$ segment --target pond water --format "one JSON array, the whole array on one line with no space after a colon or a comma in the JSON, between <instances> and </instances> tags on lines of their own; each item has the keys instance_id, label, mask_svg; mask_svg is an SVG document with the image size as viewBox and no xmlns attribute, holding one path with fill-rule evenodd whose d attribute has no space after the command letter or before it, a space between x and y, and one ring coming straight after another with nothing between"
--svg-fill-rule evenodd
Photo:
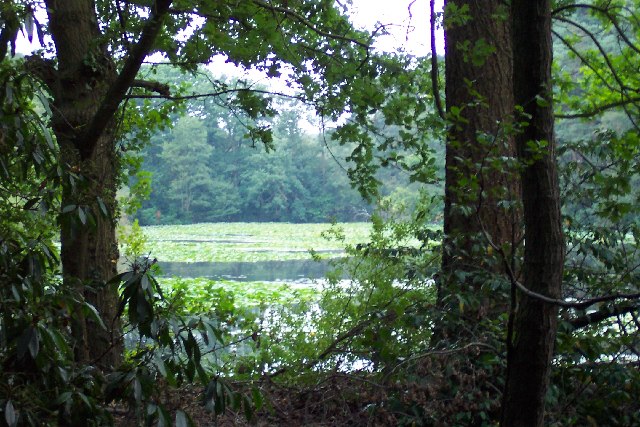
<instances>
[{"instance_id":1,"label":"pond water","mask_svg":"<svg viewBox=\"0 0 640 427\"><path fill-rule=\"evenodd\" d=\"M199 277L240 281L296 281L302 279L318 279L324 277L325 273L331 268L328 260L319 261L309 260L283 260L279 261L237 262L196 262L192 263L180 262L159 262L161 269L164 276L175 276L189 278L195 278Z\"/></svg>"}]
</instances>

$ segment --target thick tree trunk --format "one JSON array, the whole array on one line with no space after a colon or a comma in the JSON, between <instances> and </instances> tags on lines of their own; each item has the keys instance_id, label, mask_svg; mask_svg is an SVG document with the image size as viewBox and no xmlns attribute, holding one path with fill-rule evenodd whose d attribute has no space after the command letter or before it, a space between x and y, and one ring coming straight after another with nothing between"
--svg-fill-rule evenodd
<instances>
[{"instance_id":1,"label":"thick tree trunk","mask_svg":"<svg viewBox=\"0 0 640 427\"><path fill-rule=\"evenodd\" d=\"M523 270L524 286L534 292L553 298L560 298L564 257L564 245L561 223L558 182L556 169L551 84L552 43L551 38L551 9L550 0L513 0L514 70L514 88L515 102L522 107L529 123L517 137L518 153L523 165L522 182L525 228L525 249ZM503 399L502 426L542 426L544 419L544 402L547 389L553 349L557 325L557 307L518 292L513 332L508 338L507 349L507 380ZM539 148L535 150L530 149L537 144Z\"/></svg>"},{"instance_id":2,"label":"thick tree trunk","mask_svg":"<svg viewBox=\"0 0 640 427\"><path fill-rule=\"evenodd\" d=\"M484 298L473 308L461 304L453 298L461 294L479 296L483 281L487 279L486 272L499 274L503 272L504 261L491 245L506 249L504 255L508 257L521 238L521 210L516 202L520 193L519 180L512 163L503 160L516 158L515 145L509 128L513 111L511 47L510 24L503 0L449 0L445 5L446 81L446 108L450 126L447 137L445 190L443 274L438 292L439 305L450 319L460 319L468 325L477 324L478 319L491 313L505 310L506 299L492 295ZM436 339L447 339L461 330L454 326L449 331L446 322L435 331ZM469 8L465 19L459 12L447 15L447 11L461 10L465 5Z\"/></svg>"},{"instance_id":3,"label":"thick tree trunk","mask_svg":"<svg viewBox=\"0 0 640 427\"><path fill-rule=\"evenodd\" d=\"M87 302L95 306L108 330L102 328L88 316L80 314L73 326L77 362L91 363L105 369L117 366L122 358L121 330L116 317L118 294L115 288L105 286L105 282L115 275L118 253L115 235L116 189L116 175L119 169L115 148L115 134L112 127L93 140L80 142L79 137L93 119L106 93L116 76L115 69L107 54L98 45L99 33L93 2L85 0L47 1L50 29L56 45L58 66L54 81L49 84L54 98L52 126L61 150L61 162L80 178L63 183L62 210L73 209L61 215L61 257L65 285L74 287L83 294ZM109 215L104 215L98 200L107 208Z\"/></svg>"},{"instance_id":4,"label":"thick tree trunk","mask_svg":"<svg viewBox=\"0 0 640 427\"><path fill-rule=\"evenodd\" d=\"M76 169L83 179L74 186L63 191L62 207L76 205L94 218L87 218L83 224L78 209L64 214L61 224L61 257L65 285L74 287L84 295L85 300L96 308L106 326L106 330L87 316L81 315L74 325L73 331L76 342L76 357L78 362L94 364L105 369L119 366L122 355L122 342L120 324L116 316L118 301L117 287L104 285L107 281L116 275L116 264L118 256L114 219L104 215L97 201L99 197L110 214L116 211L115 190L115 176L113 148L113 138L103 137L92 158L80 160L77 148L67 146L62 152L62 159Z\"/></svg>"},{"instance_id":5,"label":"thick tree trunk","mask_svg":"<svg viewBox=\"0 0 640 427\"><path fill-rule=\"evenodd\" d=\"M61 239L64 284L77 288L97 310L106 326L106 330L82 314L78 315L73 331L76 339L76 353L78 362L95 364L106 369L117 366L122 359L122 343L120 325L116 318L118 297L117 289L104 284L115 275L118 254L115 236L116 193L117 177L120 169L116 152L116 134L114 128L114 115L132 84L143 60L152 48L171 4L171 0L155 0L136 44L132 46L118 75L113 60L103 42L93 0L46 0L50 33L55 43L57 58L57 71L49 68L44 71L36 70L47 84L54 98L52 126L61 150L61 161L73 172L79 175L80 179L63 183ZM42 65L45 61L36 61L36 66Z\"/></svg>"}]
</instances>

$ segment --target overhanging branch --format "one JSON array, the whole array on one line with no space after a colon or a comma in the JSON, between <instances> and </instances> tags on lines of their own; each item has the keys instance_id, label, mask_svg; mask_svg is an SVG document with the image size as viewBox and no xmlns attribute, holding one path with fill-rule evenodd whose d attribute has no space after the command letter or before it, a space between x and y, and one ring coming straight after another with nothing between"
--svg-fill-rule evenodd
<instances>
[{"instance_id":1,"label":"overhanging branch","mask_svg":"<svg viewBox=\"0 0 640 427\"><path fill-rule=\"evenodd\" d=\"M495 252L499 254L503 262L506 272L511 284L524 294L543 302L565 308L585 309L597 303L614 301L619 300L640 300L640 293L618 293L606 295L585 300L572 302L563 299L553 298L533 291L525 287L517 278L502 247L495 244L481 223L483 233L488 243Z\"/></svg>"},{"instance_id":2,"label":"overhanging branch","mask_svg":"<svg viewBox=\"0 0 640 427\"><path fill-rule=\"evenodd\" d=\"M146 89L150 91L155 92L163 96L167 97L171 97L170 88L168 84L155 81L139 80L134 80L131 86Z\"/></svg>"},{"instance_id":3,"label":"overhanging branch","mask_svg":"<svg viewBox=\"0 0 640 427\"><path fill-rule=\"evenodd\" d=\"M544 302L566 308L585 309L597 303L619 300L619 299L636 300L640 300L640 293L633 293L627 294L617 293L589 299L577 302L565 301L567 300L553 298L537 293L526 288L523 284L516 280L512 282L518 289L526 295Z\"/></svg>"},{"instance_id":4,"label":"overhanging branch","mask_svg":"<svg viewBox=\"0 0 640 427\"><path fill-rule=\"evenodd\" d=\"M276 92L265 90L245 88L236 88L234 89L227 89L215 92L203 93L188 95L167 95L161 94L157 95L147 94L133 94L125 95L125 99L165 99L174 101L196 99L211 97L217 97L228 94L243 92L248 92L276 96L284 98L294 99L305 102L305 98L301 96L288 94L280 92Z\"/></svg>"},{"instance_id":5,"label":"overhanging branch","mask_svg":"<svg viewBox=\"0 0 640 427\"><path fill-rule=\"evenodd\" d=\"M296 12L290 9L265 2L261 0L253 0L253 3L265 9L278 12L293 18L307 27L317 34L327 38L345 41L355 44L363 48L368 50L370 46L368 42L363 42L356 39L337 34L327 32L318 28L303 16Z\"/></svg>"},{"instance_id":6,"label":"overhanging branch","mask_svg":"<svg viewBox=\"0 0 640 427\"><path fill-rule=\"evenodd\" d=\"M109 89L87 129L76 141L83 158L90 157L96 145L95 142L104 131L113 117L123 99L133 83L143 61L151 49L160 31L172 0L156 0L152 9L151 16L144 26L139 40L133 47L119 75Z\"/></svg>"},{"instance_id":7,"label":"overhanging branch","mask_svg":"<svg viewBox=\"0 0 640 427\"><path fill-rule=\"evenodd\" d=\"M640 102L640 97L630 97L622 100L608 103L600 105L588 111L580 113L572 113L568 114L556 113L555 117L559 119L569 119L586 118L590 118L614 108L621 107L626 105L633 104Z\"/></svg>"}]
</instances>

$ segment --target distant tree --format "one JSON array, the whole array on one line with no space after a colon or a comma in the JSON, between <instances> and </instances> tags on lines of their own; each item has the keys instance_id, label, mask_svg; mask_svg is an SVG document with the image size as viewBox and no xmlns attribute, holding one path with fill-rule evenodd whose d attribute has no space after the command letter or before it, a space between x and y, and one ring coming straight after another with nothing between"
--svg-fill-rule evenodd
<instances>
[{"instance_id":1,"label":"distant tree","mask_svg":"<svg viewBox=\"0 0 640 427\"><path fill-rule=\"evenodd\" d=\"M213 149L208 143L206 129L201 119L191 116L184 116L178 120L172 131L169 139L163 143L161 157L164 161L165 174L168 178L168 188L164 189L158 187L158 191L165 191L167 197L179 203L179 212L187 221L191 221L193 217L198 215L198 211L209 206L208 200L214 196L214 184L210 174L210 165Z\"/></svg>"}]
</instances>

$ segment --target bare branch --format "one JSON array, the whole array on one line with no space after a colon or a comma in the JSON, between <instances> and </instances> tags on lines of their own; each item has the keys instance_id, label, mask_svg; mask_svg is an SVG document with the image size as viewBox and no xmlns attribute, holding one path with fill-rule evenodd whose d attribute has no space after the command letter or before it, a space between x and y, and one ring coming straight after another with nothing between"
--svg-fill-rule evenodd
<instances>
[{"instance_id":1,"label":"bare branch","mask_svg":"<svg viewBox=\"0 0 640 427\"><path fill-rule=\"evenodd\" d=\"M488 243L495 252L499 254L505 267L506 272L511 284L526 295L544 302L566 308L585 309L597 303L606 302L624 299L625 300L640 300L640 293L616 293L575 302L554 298L532 291L524 286L517 278L510 265L509 260L502 247L495 244L483 225L482 228L483 233Z\"/></svg>"},{"instance_id":2,"label":"bare branch","mask_svg":"<svg viewBox=\"0 0 640 427\"><path fill-rule=\"evenodd\" d=\"M576 3L574 4L568 4L560 7L552 11L552 15L554 15L554 19L558 19L557 15L564 11L577 8L588 9L598 12L607 17L614 26L619 35L624 42L628 46L636 52L640 54L640 48L635 45L628 37L620 26L617 18L611 13L611 7L603 8L595 5L589 4Z\"/></svg>"},{"instance_id":3,"label":"bare branch","mask_svg":"<svg viewBox=\"0 0 640 427\"><path fill-rule=\"evenodd\" d=\"M618 75L616 68L612 63L607 52L594 34L582 25L574 21L564 18L556 18L556 19L569 25L571 25L577 28L589 37L597 48L606 64L614 79L622 91L626 90L635 91L637 89L626 86L622 80Z\"/></svg>"},{"instance_id":4,"label":"bare branch","mask_svg":"<svg viewBox=\"0 0 640 427\"><path fill-rule=\"evenodd\" d=\"M618 92L595 67L568 41L557 32L552 30L553 35L559 39L579 60L597 76L600 80L610 91L614 92Z\"/></svg>"},{"instance_id":5,"label":"bare branch","mask_svg":"<svg viewBox=\"0 0 640 427\"><path fill-rule=\"evenodd\" d=\"M350 329L337 337L335 339L326 349L313 359L307 362L304 366L305 370L312 368L332 354L339 351L338 345L342 342L357 336L367 327L376 321L393 321L398 315L392 311L378 318L372 315L371 317L358 323ZM286 372L287 368L286 366L269 375L269 378L273 378Z\"/></svg>"},{"instance_id":6,"label":"bare branch","mask_svg":"<svg viewBox=\"0 0 640 427\"><path fill-rule=\"evenodd\" d=\"M522 292L528 296L542 301L548 303L562 307L568 308L585 309L597 303L604 302L613 301L621 299L633 300L640 299L640 293L623 294L619 293L607 295L576 302L572 302L560 299L551 298L541 294L531 291L518 281L514 281L515 286Z\"/></svg>"},{"instance_id":7,"label":"bare branch","mask_svg":"<svg viewBox=\"0 0 640 427\"><path fill-rule=\"evenodd\" d=\"M474 347L478 347L485 348L496 354L500 353L498 349L486 343L480 342L471 342L461 347L439 350L431 350L408 358L403 360L396 365L385 375L385 379L383 382L399 367L410 362L432 356L444 356L457 353L462 352Z\"/></svg>"}]
</instances>

